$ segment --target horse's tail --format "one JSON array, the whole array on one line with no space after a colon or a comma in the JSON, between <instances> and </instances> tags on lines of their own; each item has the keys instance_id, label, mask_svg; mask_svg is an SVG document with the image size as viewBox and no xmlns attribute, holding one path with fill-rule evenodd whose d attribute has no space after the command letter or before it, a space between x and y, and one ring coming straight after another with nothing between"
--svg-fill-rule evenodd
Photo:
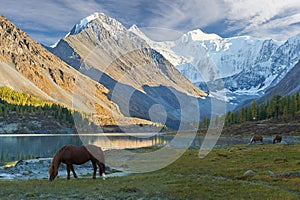
<instances>
[{"instance_id":1,"label":"horse's tail","mask_svg":"<svg viewBox=\"0 0 300 200\"><path fill-rule=\"evenodd\" d=\"M276 138L273 139L273 144L275 144Z\"/></svg>"},{"instance_id":2,"label":"horse's tail","mask_svg":"<svg viewBox=\"0 0 300 200\"><path fill-rule=\"evenodd\" d=\"M103 152L101 148L97 146L93 145L85 145L85 148L88 150L92 157L93 157L97 160L103 163L105 163L104 153Z\"/></svg>"},{"instance_id":3,"label":"horse's tail","mask_svg":"<svg viewBox=\"0 0 300 200\"><path fill-rule=\"evenodd\" d=\"M105 164L105 159L104 154L101 148L97 146L93 145L85 145L85 147L94 159L104 164Z\"/></svg>"}]
</instances>

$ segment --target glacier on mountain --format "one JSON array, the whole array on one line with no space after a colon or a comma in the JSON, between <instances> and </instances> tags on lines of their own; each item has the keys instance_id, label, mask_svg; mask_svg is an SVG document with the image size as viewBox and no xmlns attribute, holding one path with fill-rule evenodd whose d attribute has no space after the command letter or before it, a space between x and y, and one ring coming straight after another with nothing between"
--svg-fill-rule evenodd
<instances>
[{"instance_id":1,"label":"glacier on mountain","mask_svg":"<svg viewBox=\"0 0 300 200\"><path fill-rule=\"evenodd\" d=\"M127 36L138 44L131 46L129 50L143 47L142 43L145 42L153 49L161 54L195 85L212 96L221 99L226 98L231 110L243 102L263 95L266 90L275 85L287 74L300 59L300 34L293 37L285 42L277 41L271 39L265 40L249 36L242 36L227 38L223 38L215 34L207 34L198 29L183 34L175 40L156 41L147 34L144 29L140 30L135 24L127 30L120 22L101 13L95 13L83 19L73 27L70 34L77 34L88 27L91 27L92 33L97 37L99 42L106 43L112 42L123 43L125 46ZM106 38L113 38L113 41L106 41ZM159 34L164 31L158 30ZM226 97L223 96L225 92Z\"/></svg>"},{"instance_id":2,"label":"glacier on mountain","mask_svg":"<svg viewBox=\"0 0 300 200\"><path fill-rule=\"evenodd\" d=\"M208 92L216 97L220 97L221 92L226 94L226 98L231 110L246 100L256 98L264 94L265 91L279 82L292 68L300 59L300 34L295 36L284 42L276 41L271 39L267 40L260 39L249 36L242 36L227 38L222 38L215 34L207 34L198 29L184 34L175 41L157 42L148 38L137 26L133 26L129 30L144 39L151 47L159 52L175 66L183 74L194 84L203 90ZM215 86L218 81L223 81L224 88L216 88Z\"/></svg>"}]
</instances>

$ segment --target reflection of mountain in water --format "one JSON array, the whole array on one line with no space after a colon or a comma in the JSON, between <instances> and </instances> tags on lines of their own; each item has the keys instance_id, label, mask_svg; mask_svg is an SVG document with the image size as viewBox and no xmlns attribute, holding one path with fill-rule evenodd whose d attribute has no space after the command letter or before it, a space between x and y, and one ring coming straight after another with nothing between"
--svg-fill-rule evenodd
<instances>
[{"instance_id":1,"label":"reflection of mountain in water","mask_svg":"<svg viewBox=\"0 0 300 200\"><path fill-rule=\"evenodd\" d=\"M162 137L157 136L147 137L144 136L138 137L126 135L122 135L124 136L107 136L83 137L81 135L81 139L84 144L92 144L96 145L100 147L104 150L117 149L122 149L139 148L144 147L159 146L167 144L167 141Z\"/></svg>"},{"instance_id":2,"label":"reflection of mountain in water","mask_svg":"<svg viewBox=\"0 0 300 200\"><path fill-rule=\"evenodd\" d=\"M75 145L90 144L94 144L101 147L103 150L112 149L136 148L153 146L158 145L162 145L166 144L166 139L158 135L150 136L145 136L137 135L136 137L128 135L122 134L117 135L119 136L106 136L88 135L84 136L74 135L63 136L59 135L27 136L28 135L10 136L0 137L0 166L8 162L27 159L31 159L39 157L45 157L43 158L51 157L63 146L69 144Z\"/></svg>"},{"instance_id":3,"label":"reflection of mountain in water","mask_svg":"<svg viewBox=\"0 0 300 200\"><path fill-rule=\"evenodd\" d=\"M151 135L153 136L139 134L133 135L120 134L116 136L116 133L115 136L109 135L105 136L89 135L84 136L74 135L62 136L58 135L38 136L25 136L27 135L19 136L0 136L0 166L4 165L5 163L20 160L32 159L37 157L46 158L50 158L64 145L70 144L75 145L90 144L94 144L101 147L103 150L112 149L137 148L155 146L162 146L171 143L176 146L187 145L184 138L182 138L174 143L173 136L163 135ZM248 144L250 140L251 136L241 136L233 137L223 136L223 137L218 138L217 146L222 146L240 144ZM296 143L300 143L300 136L285 136L283 139L283 143L291 144ZM197 136L191 144L191 148L199 148L201 145L203 140L203 136ZM272 143L272 136L267 137L263 138L265 143Z\"/></svg>"}]
</instances>

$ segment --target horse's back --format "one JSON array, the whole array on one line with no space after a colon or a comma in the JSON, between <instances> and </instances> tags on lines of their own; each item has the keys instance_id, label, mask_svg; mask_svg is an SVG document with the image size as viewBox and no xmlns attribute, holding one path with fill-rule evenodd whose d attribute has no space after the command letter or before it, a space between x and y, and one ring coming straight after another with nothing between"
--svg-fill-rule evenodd
<instances>
[{"instance_id":1,"label":"horse's back","mask_svg":"<svg viewBox=\"0 0 300 200\"><path fill-rule=\"evenodd\" d=\"M65 163L82 164L90 160L91 158L91 157L88 151L82 146L79 146L67 145L61 148L63 149L62 157L61 157L63 162Z\"/></svg>"},{"instance_id":2,"label":"horse's back","mask_svg":"<svg viewBox=\"0 0 300 200\"><path fill-rule=\"evenodd\" d=\"M263 137L260 135L254 135L251 139L250 143L251 142L254 142L259 141L263 142Z\"/></svg>"},{"instance_id":3,"label":"horse's back","mask_svg":"<svg viewBox=\"0 0 300 200\"><path fill-rule=\"evenodd\" d=\"M280 135L276 135L276 139L278 140L282 140L282 136Z\"/></svg>"}]
</instances>

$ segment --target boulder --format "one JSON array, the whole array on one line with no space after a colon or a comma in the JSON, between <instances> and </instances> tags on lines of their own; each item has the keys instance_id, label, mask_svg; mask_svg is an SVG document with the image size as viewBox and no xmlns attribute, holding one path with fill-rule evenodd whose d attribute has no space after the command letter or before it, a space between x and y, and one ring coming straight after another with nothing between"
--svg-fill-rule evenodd
<instances>
[{"instance_id":1,"label":"boulder","mask_svg":"<svg viewBox=\"0 0 300 200\"><path fill-rule=\"evenodd\" d=\"M252 170L247 170L244 174L244 176L252 176L256 173Z\"/></svg>"}]
</instances>

